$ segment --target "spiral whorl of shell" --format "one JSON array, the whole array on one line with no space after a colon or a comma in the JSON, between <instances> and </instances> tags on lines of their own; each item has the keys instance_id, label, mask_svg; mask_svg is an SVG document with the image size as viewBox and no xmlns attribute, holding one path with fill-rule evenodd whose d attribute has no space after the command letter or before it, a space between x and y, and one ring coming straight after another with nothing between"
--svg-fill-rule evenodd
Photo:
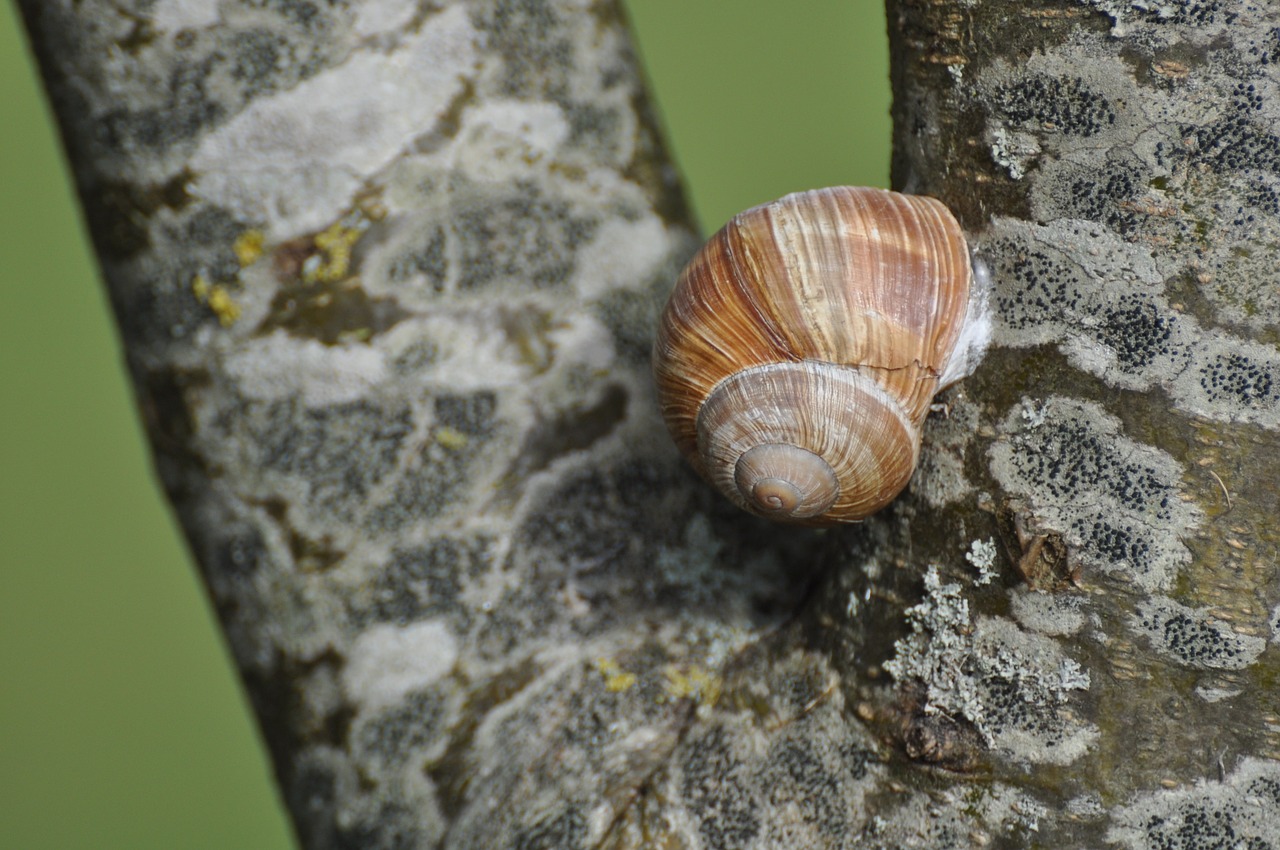
<instances>
[{"instance_id":1,"label":"spiral whorl of shell","mask_svg":"<svg viewBox=\"0 0 1280 850\"><path fill-rule=\"evenodd\" d=\"M661 321L654 353L654 369L664 416L677 444L698 470L744 509L776 518L819 525L860 519L888 503L908 482L918 453L920 429L958 339L969 305L970 265L963 233L946 207L936 200L867 188L835 187L790 195L737 215L694 256L679 278Z\"/></svg>"}]
</instances>

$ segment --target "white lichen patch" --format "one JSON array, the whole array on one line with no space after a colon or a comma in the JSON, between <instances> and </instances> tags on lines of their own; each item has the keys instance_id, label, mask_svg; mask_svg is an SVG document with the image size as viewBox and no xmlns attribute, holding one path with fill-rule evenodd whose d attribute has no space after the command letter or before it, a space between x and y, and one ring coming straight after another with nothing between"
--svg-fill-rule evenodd
<instances>
[{"instance_id":1,"label":"white lichen patch","mask_svg":"<svg viewBox=\"0 0 1280 850\"><path fill-rule=\"evenodd\" d=\"M564 321L549 329L546 337L555 350L557 368L568 370L589 369L598 374L603 374L613 366L616 357L614 337L602 323L588 315L578 315L572 322Z\"/></svg>"},{"instance_id":2,"label":"white lichen patch","mask_svg":"<svg viewBox=\"0 0 1280 850\"><path fill-rule=\"evenodd\" d=\"M240 114L204 138L190 163L197 176L188 189L193 195L226 208L244 220L263 222L271 240L284 240L324 227L351 205L354 193L442 117L477 67L477 35L463 6L454 6L433 17L389 53L357 52L341 65L322 72L286 91L256 99Z\"/></svg>"},{"instance_id":3,"label":"white lichen patch","mask_svg":"<svg viewBox=\"0 0 1280 850\"><path fill-rule=\"evenodd\" d=\"M623 288L638 288L648 282L666 263L678 245L677 239L683 241L684 233L671 233L656 215L647 214L637 219L613 219L602 225L593 241L581 250L572 284L584 299L592 300Z\"/></svg>"},{"instance_id":4,"label":"white lichen patch","mask_svg":"<svg viewBox=\"0 0 1280 850\"><path fill-rule=\"evenodd\" d=\"M216 24L219 19L219 0L158 0L150 11L150 23L159 32L174 32L184 29L196 29Z\"/></svg>"},{"instance_id":5,"label":"white lichen patch","mask_svg":"<svg viewBox=\"0 0 1280 850\"><path fill-rule=\"evenodd\" d=\"M1243 693L1243 689L1238 687L1221 687L1203 684L1198 684L1195 688L1195 694L1208 703L1215 703L1233 699Z\"/></svg>"},{"instance_id":6,"label":"white lichen patch","mask_svg":"<svg viewBox=\"0 0 1280 850\"><path fill-rule=\"evenodd\" d=\"M1028 500L1042 529L1061 532L1081 565L1125 578L1148 591L1168 589L1179 570L1192 556L1179 539L1189 534L1199 522L1199 509L1181 498L1181 465L1167 453L1123 437L1119 421L1094 403L1059 396L1036 402L1025 400L1009 412L1001 429L1005 436L990 448L991 471L1008 494Z\"/></svg>"},{"instance_id":7,"label":"white lichen patch","mask_svg":"<svg viewBox=\"0 0 1280 850\"><path fill-rule=\"evenodd\" d=\"M996 296L1000 318L998 337L1002 343L1022 347L1056 344L1075 366L1099 377L1111 385L1137 391L1164 389L1180 409L1209 419L1247 422L1280 428L1280 353L1273 347L1245 340L1218 329L1206 329L1193 317L1173 307L1162 293L1165 272L1158 268L1155 254L1094 225L1064 219L1044 226L1001 218L994 226L999 246L996 275L1001 284Z\"/></svg>"},{"instance_id":8,"label":"white lichen patch","mask_svg":"<svg viewBox=\"0 0 1280 850\"><path fill-rule=\"evenodd\" d=\"M1041 152L1041 148L1035 136L1028 133L997 127L991 133L990 147L993 160L1002 166L1014 180L1021 180L1026 174L1032 162Z\"/></svg>"},{"instance_id":9,"label":"white lichen patch","mask_svg":"<svg viewBox=\"0 0 1280 850\"><path fill-rule=\"evenodd\" d=\"M1276 763L1253 758L1244 758L1234 771L1220 781L1203 780L1188 788L1155 791L1139 796L1113 813L1112 824L1106 835L1107 842L1131 850L1197 850L1201 848L1267 848L1280 846L1280 767Z\"/></svg>"},{"instance_id":10,"label":"white lichen patch","mask_svg":"<svg viewBox=\"0 0 1280 850\"><path fill-rule=\"evenodd\" d=\"M1216 620L1209 609L1193 609L1167 598L1157 596L1140 602L1129 624L1134 630L1146 636L1156 649L1184 666L1201 669L1235 670L1242 669L1253 663L1265 648L1267 642L1264 638L1240 633L1229 624Z\"/></svg>"},{"instance_id":11,"label":"white lichen patch","mask_svg":"<svg viewBox=\"0 0 1280 850\"><path fill-rule=\"evenodd\" d=\"M1007 752L1017 759L1037 764L1067 764L1084 754L1098 735L1097 728L1075 716L1069 705L1072 692L1089 689L1089 675L1050 638L1023 631L1004 618L982 617L973 622L959 584L942 584L935 567L925 574L926 599L907 611L913 633L897 642L894 656L884 667L898 681L917 679L928 685L925 710L968 719L992 746Z\"/></svg>"},{"instance_id":12,"label":"white lichen patch","mask_svg":"<svg viewBox=\"0 0 1280 850\"><path fill-rule=\"evenodd\" d=\"M1118 41L1079 29L1066 49L1033 54L1026 63L995 67L971 92L987 109L986 139L995 161L1016 178L1029 182L1030 219L1054 227L1084 222L1124 243L1126 253L1148 254L1160 271L1156 284L1184 292L1194 288L1201 324L1186 327L1192 334L1217 338L1229 349L1232 335L1204 329L1206 325L1267 330L1280 307L1280 272L1266 247L1280 243L1280 183L1275 179L1280 121L1265 107L1280 98L1280 82L1274 74L1276 47L1257 17L1275 13L1255 3L1234 4L1229 12L1219 3L1127 3L1102 4L1116 14L1117 28L1143 32L1138 40L1159 59L1151 62L1150 82L1137 98L1126 87L1132 76ZM1177 33L1175 42L1250 39L1232 46L1237 59L1228 70L1162 55L1161 41ZM1100 276L1101 291L1123 301L1145 294L1129 284ZM1117 369L1122 379L1139 348L1150 350L1150 338L1121 344ZM1067 238L1039 243L1069 252L1092 247L1090 239L1066 234ZM1159 323L1179 309L1158 303L1154 317L1129 316L1130 323ZM1081 358L1090 359L1088 349L1108 340L1078 331ZM1170 380L1158 364L1142 365L1165 374L1136 378L1149 386ZM1099 297L1092 282L1083 279L1085 301ZM1071 318L1048 311L1046 322L1071 324ZM1276 397L1266 399L1272 416L1253 416L1275 423ZM1107 370L1105 351L1091 370ZM1183 342L1170 338L1165 348Z\"/></svg>"},{"instance_id":13,"label":"white lichen patch","mask_svg":"<svg viewBox=\"0 0 1280 850\"><path fill-rule=\"evenodd\" d=\"M993 537L983 540L974 540L965 556L965 560L978 571L978 576L974 584L981 586L988 584L998 577L998 573L995 567L998 561L998 550Z\"/></svg>"},{"instance_id":14,"label":"white lichen patch","mask_svg":"<svg viewBox=\"0 0 1280 850\"><path fill-rule=\"evenodd\" d=\"M1106 811L1100 794L1095 791L1088 791L1067 801L1065 807L1067 812L1074 817L1082 819L1094 819L1102 816Z\"/></svg>"},{"instance_id":15,"label":"white lichen patch","mask_svg":"<svg viewBox=\"0 0 1280 850\"><path fill-rule=\"evenodd\" d=\"M1029 794L1025 790L1001 783L995 783L985 793L970 802L977 803L984 822L994 831L1001 833L1037 833L1045 822L1052 820L1050 808Z\"/></svg>"},{"instance_id":16,"label":"white lichen patch","mask_svg":"<svg viewBox=\"0 0 1280 850\"><path fill-rule=\"evenodd\" d=\"M1197 341L1190 365L1177 377L1169 391L1182 409L1208 419L1241 421L1272 429L1280 428L1280 352L1273 347L1213 333Z\"/></svg>"},{"instance_id":17,"label":"white lichen patch","mask_svg":"<svg viewBox=\"0 0 1280 850\"><path fill-rule=\"evenodd\" d=\"M500 183L509 178L513 169L522 171L522 166L536 166L541 160L557 155L571 133L564 109L555 103L544 101L527 102L505 99L493 99L467 112L456 140L447 153L450 165L480 180Z\"/></svg>"},{"instance_id":18,"label":"white lichen patch","mask_svg":"<svg viewBox=\"0 0 1280 850\"><path fill-rule=\"evenodd\" d=\"M278 400L296 397L309 407L319 407L360 399L387 377L387 361L379 350L365 345L327 346L313 339L299 339L280 331L267 336L243 342L225 361L226 373L237 381L240 392L246 397L258 400Z\"/></svg>"},{"instance_id":19,"label":"white lichen patch","mask_svg":"<svg viewBox=\"0 0 1280 850\"><path fill-rule=\"evenodd\" d=\"M457 659L459 651L457 639L443 620L428 620L400 626L386 624L374 626L360 633L351 646L342 673L342 684L349 701L366 709L376 709L396 705L409 693L429 686L448 674Z\"/></svg>"},{"instance_id":20,"label":"white lichen patch","mask_svg":"<svg viewBox=\"0 0 1280 850\"><path fill-rule=\"evenodd\" d=\"M1021 587L1010 591L1010 612L1023 628L1049 636L1065 636L1075 634L1085 625L1085 616L1082 610L1083 602L1082 597L1058 593L1049 593Z\"/></svg>"},{"instance_id":21,"label":"white lichen patch","mask_svg":"<svg viewBox=\"0 0 1280 850\"><path fill-rule=\"evenodd\" d=\"M1119 59L1100 49L1087 36L1076 40L1070 55L1090 54L1095 61L1064 68L1059 54L1037 52L1017 64L996 62L975 81L974 94L989 104L992 110L988 133L1003 166L1025 172L1031 150L1055 153L1098 144L1092 139L1125 130L1131 124L1135 131L1144 126L1138 113L1118 107L1126 95L1117 88L1117 80L1126 79Z\"/></svg>"},{"instance_id":22,"label":"white lichen patch","mask_svg":"<svg viewBox=\"0 0 1280 850\"><path fill-rule=\"evenodd\" d=\"M1255 0L1238 0L1229 4L1214 2L1188 2L1184 0L1076 0L1081 4L1097 9L1112 19L1113 24L1111 33L1118 38L1139 38L1154 48L1166 45L1171 37L1194 44L1206 44L1231 32L1232 25L1243 28L1254 25L1259 18L1271 11L1266 3Z\"/></svg>"},{"instance_id":23,"label":"white lichen patch","mask_svg":"<svg viewBox=\"0 0 1280 850\"><path fill-rule=\"evenodd\" d=\"M980 420L980 409L961 394L956 394L948 404L941 408L941 415L931 416L927 421L925 434L926 450L922 451L920 461L911 481L911 491L924 499L932 508L940 509L963 500L972 494L973 488L964 470L965 461Z\"/></svg>"},{"instance_id":24,"label":"white lichen patch","mask_svg":"<svg viewBox=\"0 0 1280 850\"><path fill-rule=\"evenodd\" d=\"M987 784L955 784L948 790L929 793L914 792L897 806L871 818L854 846L868 850L955 850L987 847L1003 838L1014 846L1029 846L1041 828L1051 825L1055 819L1053 810L1024 790L998 781Z\"/></svg>"},{"instance_id":25,"label":"white lichen patch","mask_svg":"<svg viewBox=\"0 0 1280 850\"><path fill-rule=\"evenodd\" d=\"M435 310L443 296L492 298L491 288L556 290L573 286L587 299L638 289L670 275L671 256L686 254L691 246L688 231L667 227L652 212L645 212L636 186L603 193L587 183L564 185L548 178L556 164L550 127L546 149L536 148L519 134L504 135L490 127L493 147L448 149L434 155L408 157L393 166L388 178L394 186L385 198L388 209L400 213L362 257L368 291L395 297L400 303ZM557 106L527 110L523 117L560 114ZM616 204L617 195L636 193L636 204ZM500 175L490 173L504 157ZM601 206L603 197L614 198L610 206Z\"/></svg>"},{"instance_id":26,"label":"white lichen patch","mask_svg":"<svg viewBox=\"0 0 1280 850\"><path fill-rule=\"evenodd\" d=\"M984 709L984 721L980 728L993 744L1033 763L1069 764L1084 754L1099 735L1097 728L1074 715L1069 704L1072 692L1089 690L1090 676L1078 663L1065 655L1057 642L1047 637L1026 632L1007 619L981 616L977 621L974 632L971 665Z\"/></svg>"},{"instance_id":27,"label":"white lichen patch","mask_svg":"<svg viewBox=\"0 0 1280 850\"><path fill-rule=\"evenodd\" d=\"M873 741L857 729L850 733L840 711L838 687L829 695L771 729L752 722L746 712L725 713L690 726L668 768L656 772L652 782L654 796L672 802L663 810L661 827L634 834L624 847L695 846L706 848L790 848L831 846L834 836L855 836L866 815L865 794L885 777ZM821 677L792 676L786 681L822 683ZM672 839L673 835L699 836L699 844ZM765 700L776 699L780 694L759 695Z\"/></svg>"},{"instance_id":28,"label":"white lichen patch","mask_svg":"<svg viewBox=\"0 0 1280 850\"><path fill-rule=\"evenodd\" d=\"M1115 340L1106 336L1108 312L1142 304L1158 316L1172 313L1167 304L1157 297L1164 278L1152 253L1126 241L1095 224L1074 220L1060 220L1044 225L1001 217L993 222L995 237L988 242L1000 245L994 270L999 286L996 296L999 317L998 340L1006 345L1029 346L1058 343L1068 346L1076 340L1091 340L1101 345L1127 343L1119 326ZM1180 345L1155 346L1165 335L1163 326L1157 324L1151 340L1141 338L1127 342L1131 345L1146 343L1149 347L1137 365L1151 371L1158 356L1166 360L1157 371L1167 374L1185 364L1185 358L1169 363L1175 349L1185 349L1189 340L1179 340ZM1146 385L1154 376L1142 373L1116 376L1132 389ZM1099 374L1107 363L1088 364L1081 352L1081 366ZM1134 293L1142 298L1125 300L1126 293ZM1120 355L1111 354L1113 368Z\"/></svg>"},{"instance_id":29,"label":"white lichen patch","mask_svg":"<svg viewBox=\"0 0 1280 850\"><path fill-rule=\"evenodd\" d=\"M374 348L385 353L385 359L401 379L427 387L447 384L453 392L518 385L546 375L562 376L586 370L598 375L613 367L616 356L613 339L603 324L589 314L568 313L552 324L544 305L532 300L499 305L462 313L447 313L403 322L376 340ZM556 379L540 389L540 400L546 408L569 403L581 395L581 388Z\"/></svg>"},{"instance_id":30,"label":"white lichen patch","mask_svg":"<svg viewBox=\"0 0 1280 850\"><path fill-rule=\"evenodd\" d=\"M417 0L364 0L355 6L354 30L362 37L394 32L412 20L419 7Z\"/></svg>"}]
</instances>

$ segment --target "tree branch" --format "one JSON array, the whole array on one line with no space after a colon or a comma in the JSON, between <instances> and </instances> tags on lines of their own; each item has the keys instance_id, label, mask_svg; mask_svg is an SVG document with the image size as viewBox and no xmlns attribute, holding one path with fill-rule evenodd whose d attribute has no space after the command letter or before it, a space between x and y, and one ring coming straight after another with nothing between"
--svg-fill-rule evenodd
<instances>
[{"instance_id":1,"label":"tree branch","mask_svg":"<svg viewBox=\"0 0 1280 850\"><path fill-rule=\"evenodd\" d=\"M954 847L1042 841L1062 847L1280 845L1275 671L1277 427L1280 423L1274 249L1279 221L1276 13L1259 4L901 2L890 5L895 91L895 182L953 206L993 273L998 348L930 422L925 457L908 496L865 525L830 535L775 528L735 514L680 465L657 419L646 363L656 310L696 240L659 142L617 7L544 2L155 4L143 13L116 3L22 2L62 125L165 486L181 519L257 711L304 847Z\"/></svg>"}]
</instances>

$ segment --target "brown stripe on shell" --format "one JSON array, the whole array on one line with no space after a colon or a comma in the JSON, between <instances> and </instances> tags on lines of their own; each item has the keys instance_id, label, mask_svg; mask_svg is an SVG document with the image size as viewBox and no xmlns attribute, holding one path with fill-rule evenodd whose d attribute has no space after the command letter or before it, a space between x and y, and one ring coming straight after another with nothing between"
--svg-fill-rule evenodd
<instances>
[{"instance_id":1,"label":"brown stripe on shell","mask_svg":"<svg viewBox=\"0 0 1280 850\"><path fill-rule=\"evenodd\" d=\"M769 326L785 336L788 350L802 357L878 370L876 379L902 398L914 421L922 421L937 384L928 380L942 372L955 347L969 295L969 263L961 230L947 209L936 200L865 188L837 187L792 195L739 216L738 227L754 256L776 258L770 274L743 278L759 289L747 296L753 304L769 304Z\"/></svg>"}]
</instances>

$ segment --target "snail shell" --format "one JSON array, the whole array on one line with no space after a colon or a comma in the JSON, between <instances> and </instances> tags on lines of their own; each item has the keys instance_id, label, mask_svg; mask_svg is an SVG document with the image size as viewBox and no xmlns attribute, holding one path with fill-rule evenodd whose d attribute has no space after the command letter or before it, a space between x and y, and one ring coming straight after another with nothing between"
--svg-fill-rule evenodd
<instances>
[{"instance_id":1,"label":"snail shell","mask_svg":"<svg viewBox=\"0 0 1280 850\"><path fill-rule=\"evenodd\" d=\"M937 200L868 188L836 187L793 194L736 215L698 251L680 276L663 315L654 349L654 369L663 415L678 447L695 468L733 502L753 513L785 521L822 525L860 520L887 504L908 484L918 456L923 422L936 391L966 373L986 340L967 332L972 312L970 259L963 233L948 209Z\"/></svg>"}]
</instances>

